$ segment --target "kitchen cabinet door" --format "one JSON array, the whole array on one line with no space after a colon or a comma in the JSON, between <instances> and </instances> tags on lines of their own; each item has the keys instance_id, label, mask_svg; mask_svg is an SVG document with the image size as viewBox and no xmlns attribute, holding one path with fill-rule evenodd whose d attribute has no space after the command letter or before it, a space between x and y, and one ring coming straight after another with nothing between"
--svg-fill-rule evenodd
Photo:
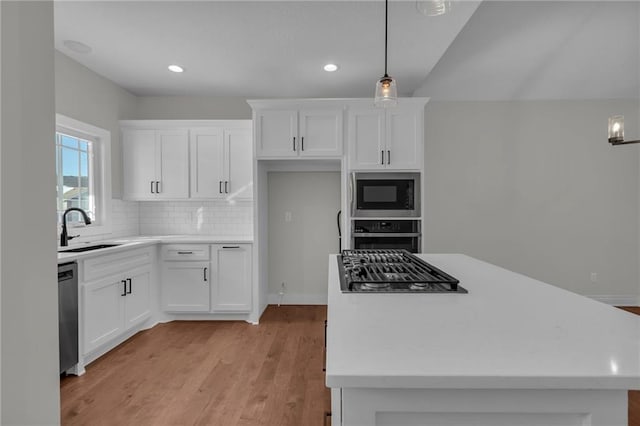
<instances>
[{"instance_id":1,"label":"kitchen cabinet door","mask_svg":"<svg viewBox=\"0 0 640 426\"><path fill-rule=\"evenodd\" d=\"M188 130L161 130L157 131L156 158L156 172L158 184L156 198L159 199L187 199L189 195L189 151Z\"/></svg>"},{"instance_id":2,"label":"kitchen cabinet door","mask_svg":"<svg viewBox=\"0 0 640 426\"><path fill-rule=\"evenodd\" d=\"M211 301L211 312L250 312L252 297L251 293L252 287L252 246L248 244L218 244L212 246L212 264L214 280L212 284Z\"/></svg>"},{"instance_id":3,"label":"kitchen cabinet door","mask_svg":"<svg viewBox=\"0 0 640 426\"><path fill-rule=\"evenodd\" d=\"M209 199L224 198L226 176L225 171L226 166L224 133L222 128L208 128L204 129L198 128L190 131L190 153L191 173L190 194L191 198L204 199Z\"/></svg>"},{"instance_id":4,"label":"kitchen cabinet door","mask_svg":"<svg viewBox=\"0 0 640 426\"><path fill-rule=\"evenodd\" d=\"M121 334L124 330L123 319L124 299L126 295L126 281L119 276L102 279L83 285L83 319L84 335L83 355L88 353Z\"/></svg>"},{"instance_id":5,"label":"kitchen cabinet door","mask_svg":"<svg viewBox=\"0 0 640 426\"><path fill-rule=\"evenodd\" d=\"M343 111L340 109L326 109L308 110L304 109L299 111L300 141L298 151L302 157L324 157L341 156L343 152Z\"/></svg>"},{"instance_id":6,"label":"kitchen cabinet door","mask_svg":"<svg viewBox=\"0 0 640 426\"><path fill-rule=\"evenodd\" d=\"M423 140L422 125L424 110L414 107L416 106L406 107L399 106L386 111L386 146L388 158L385 159L386 167L393 170L421 169L423 162Z\"/></svg>"},{"instance_id":7,"label":"kitchen cabinet door","mask_svg":"<svg viewBox=\"0 0 640 426\"><path fill-rule=\"evenodd\" d=\"M196 261L187 261L183 262L169 261L164 261L162 269L162 291L163 309L168 312L210 312L210 282L212 278L210 264L210 262Z\"/></svg>"},{"instance_id":8,"label":"kitchen cabinet door","mask_svg":"<svg viewBox=\"0 0 640 426\"><path fill-rule=\"evenodd\" d=\"M228 173L228 179L227 198L235 200L253 200L253 164L252 133L250 129L227 129L225 132Z\"/></svg>"},{"instance_id":9,"label":"kitchen cabinet door","mask_svg":"<svg viewBox=\"0 0 640 426\"><path fill-rule=\"evenodd\" d=\"M130 271L126 273L126 297L123 298L125 303L124 312L124 326L125 330L137 325L151 316L151 271L150 267L145 267L139 269Z\"/></svg>"},{"instance_id":10,"label":"kitchen cabinet door","mask_svg":"<svg viewBox=\"0 0 640 426\"><path fill-rule=\"evenodd\" d=\"M258 158L271 158L294 157L298 156L297 149L297 144L299 143L297 131L297 110L261 110L256 113L256 154Z\"/></svg>"},{"instance_id":11,"label":"kitchen cabinet door","mask_svg":"<svg viewBox=\"0 0 640 426\"><path fill-rule=\"evenodd\" d=\"M124 191L123 195L125 199L136 200L148 200L156 198L153 185L156 180L156 134L155 130L123 129L122 133L123 137L123 161Z\"/></svg>"},{"instance_id":12,"label":"kitchen cabinet door","mask_svg":"<svg viewBox=\"0 0 640 426\"><path fill-rule=\"evenodd\" d=\"M349 163L350 169L378 169L385 168L386 147L384 142L385 132L385 110L376 108L364 108L362 109L351 109L348 113L348 127Z\"/></svg>"}]
</instances>

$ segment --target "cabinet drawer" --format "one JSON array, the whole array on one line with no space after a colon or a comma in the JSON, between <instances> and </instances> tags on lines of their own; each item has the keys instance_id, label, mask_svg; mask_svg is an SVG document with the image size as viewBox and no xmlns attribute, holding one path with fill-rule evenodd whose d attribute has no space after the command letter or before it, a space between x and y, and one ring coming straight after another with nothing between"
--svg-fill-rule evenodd
<instances>
[{"instance_id":1,"label":"cabinet drawer","mask_svg":"<svg viewBox=\"0 0 640 426\"><path fill-rule=\"evenodd\" d=\"M126 250L119 252L88 259L84 261L84 282L91 281L112 275L121 274L123 271L145 265L153 262L154 252L154 247L130 250Z\"/></svg>"},{"instance_id":2,"label":"cabinet drawer","mask_svg":"<svg viewBox=\"0 0 640 426\"><path fill-rule=\"evenodd\" d=\"M180 261L191 260L209 260L210 255L209 244L168 244L161 246L161 255L163 260L176 260Z\"/></svg>"}]
</instances>

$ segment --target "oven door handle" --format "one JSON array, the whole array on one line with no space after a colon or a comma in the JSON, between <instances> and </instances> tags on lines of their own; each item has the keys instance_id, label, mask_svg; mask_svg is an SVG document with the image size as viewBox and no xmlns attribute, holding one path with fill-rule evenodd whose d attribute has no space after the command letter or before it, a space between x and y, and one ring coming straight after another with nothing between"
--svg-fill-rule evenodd
<instances>
[{"instance_id":1,"label":"oven door handle","mask_svg":"<svg viewBox=\"0 0 640 426\"><path fill-rule=\"evenodd\" d=\"M349 201L351 208L351 212L352 216L356 216L355 203L354 195L355 179L355 173L352 173L349 180Z\"/></svg>"},{"instance_id":2,"label":"oven door handle","mask_svg":"<svg viewBox=\"0 0 640 426\"><path fill-rule=\"evenodd\" d=\"M362 233L352 232L352 237L356 238L361 237L421 237L421 233L366 233Z\"/></svg>"}]
</instances>

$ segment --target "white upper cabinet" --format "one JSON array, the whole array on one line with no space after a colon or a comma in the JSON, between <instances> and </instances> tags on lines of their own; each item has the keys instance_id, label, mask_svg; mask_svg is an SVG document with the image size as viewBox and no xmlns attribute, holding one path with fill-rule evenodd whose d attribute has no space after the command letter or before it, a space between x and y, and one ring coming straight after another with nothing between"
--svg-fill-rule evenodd
<instances>
[{"instance_id":1,"label":"white upper cabinet","mask_svg":"<svg viewBox=\"0 0 640 426\"><path fill-rule=\"evenodd\" d=\"M227 177L228 185L225 189L227 190L227 198L235 200L253 200L253 149L252 132L250 126L246 128L240 128L226 129L224 134L228 168Z\"/></svg>"},{"instance_id":2,"label":"white upper cabinet","mask_svg":"<svg viewBox=\"0 0 640 426\"><path fill-rule=\"evenodd\" d=\"M386 164L387 168L394 169L421 169L423 162L423 151L424 141L423 132L424 108L417 108L414 106L400 106L386 111L386 145L387 151Z\"/></svg>"},{"instance_id":3,"label":"white upper cabinet","mask_svg":"<svg viewBox=\"0 0 640 426\"><path fill-rule=\"evenodd\" d=\"M253 161L252 124L250 120L213 120L209 121L121 121L123 138L124 197L131 200L198 199L253 200Z\"/></svg>"},{"instance_id":4,"label":"white upper cabinet","mask_svg":"<svg viewBox=\"0 0 640 426\"><path fill-rule=\"evenodd\" d=\"M224 130L220 128L191 129L190 136L191 182L190 187L190 194L192 198L205 199L224 198L225 166L225 160L224 153L225 149Z\"/></svg>"},{"instance_id":5,"label":"white upper cabinet","mask_svg":"<svg viewBox=\"0 0 640 426\"><path fill-rule=\"evenodd\" d=\"M180 130L129 129L123 129L124 198L134 200L187 199L189 194L188 147L188 130Z\"/></svg>"},{"instance_id":6,"label":"white upper cabinet","mask_svg":"<svg viewBox=\"0 0 640 426\"><path fill-rule=\"evenodd\" d=\"M256 107L253 102L256 134L256 158L274 159L279 158L334 158L343 156L343 107L325 107L321 105L311 108L302 107L282 109L270 109L268 102L272 102L279 107L284 107L283 102L271 101L265 101Z\"/></svg>"},{"instance_id":7,"label":"white upper cabinet","mask_svg":"<svg viewBox=\"0 0 640 426\"><path fill-rule=\"evenodd\" d=\"M383 151L386 149L384 136L385 134L385 111L381 109L375 109L371 108L361 109L354 108L349 110L348 115L349 119L348 124L349 158L352 168L378 168L383 167Z\"/></svg>"},{"instance_id":8,"label":"white upper cabinet","mask_svg":"<svg viewBox=\"0 0 640 426\"><path fill-rule=\"evenodd\" d=\"M424 145L424 106L427 100L423 98L400 99L398 107L380 108L364 105L360 102L354 104L347 109L348 121L349 169L354 170L374 170L378 169L401 170L421 170L423 165Z\"/></svg>"},{"instance_id":9,"label":"white upper cabinet","mask_svg":"<svg viewBox=\"0 0 640 426\"><path fill-rule=\"evenodd\" d=\"M257 157L295 157L298 155L296 141L298 135L297 128L297 111L293 110L266 110L256 113L257 149Z\"/></svg>"},{"instance_id":10,"label":"white upper cabinet","mask_svg":"<svg viewBox=\"0 0 640 426\"><path fill-rule=\"evenodd\" d=\"M323 110L321 109L313 110L304 109L299 111L299 139L298 152L301 156L312 157L322 157L341 156L343 152L343 113L341 109L335 110Z\"/></svg>"}]
</instances>

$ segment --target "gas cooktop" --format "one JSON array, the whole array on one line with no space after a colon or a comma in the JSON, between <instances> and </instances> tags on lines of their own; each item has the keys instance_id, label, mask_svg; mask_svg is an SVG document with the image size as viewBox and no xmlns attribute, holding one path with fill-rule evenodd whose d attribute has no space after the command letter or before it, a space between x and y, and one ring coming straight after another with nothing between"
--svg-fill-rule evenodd
<instances>
[{"instance_id":1,"label":"gas cooktop","mask_svg":"<svg viewBox=\"0 0 640 426\"><path fill-rule=\"evenodd\" d=\"M342 292L366 292L443 293L469 293L466 289L458 285L460 281L405 250L399 249L356 249L354 250L343 250L342 254L338 256L338 265Z\"/></svg>"}]
</instances>

